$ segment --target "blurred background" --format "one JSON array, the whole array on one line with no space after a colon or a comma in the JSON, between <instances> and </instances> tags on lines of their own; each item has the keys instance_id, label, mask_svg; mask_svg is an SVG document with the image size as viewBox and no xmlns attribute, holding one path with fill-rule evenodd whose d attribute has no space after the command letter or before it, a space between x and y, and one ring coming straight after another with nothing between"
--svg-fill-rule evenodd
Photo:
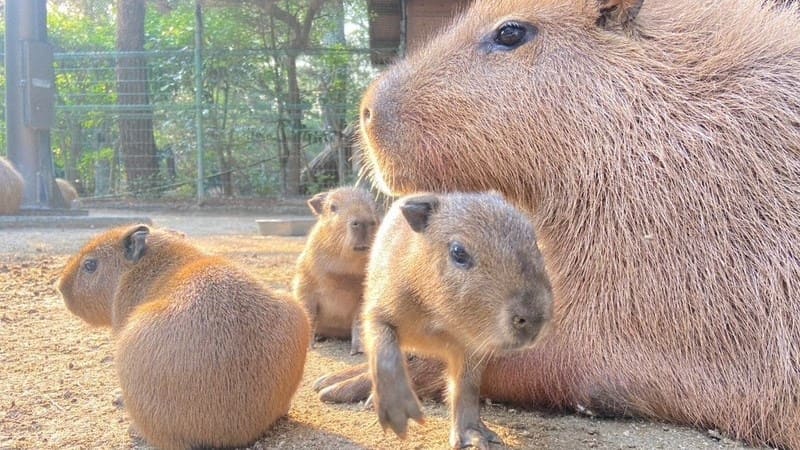
<instances>
[{"instance_id":1,"label":"blurred background","mask_svg":"<svg viewBox=\"0 0 800 450\"><path fill-rule=\"evenodd\" d=\"M47 39L52 46L55 75L55 119L50 138L55 176L71 181L82 198L111 201L126 198L164 200L307 195L357 178L358 165L353 150L360 95L377 72L376 55L397 54L397 47L383 48L378 41L370 45L369 29L370 11L366 0L278 0L274 1L192 0L60 0L47 2ZM3 110L0 117L0 157L7 154L6 118ZM5 85L5 66L0 64L0 84ZM1 22L0 39L5 39L6 17ZM0 90L0 101L6 104L5 90Z\"/></svg>"}]
</instances>

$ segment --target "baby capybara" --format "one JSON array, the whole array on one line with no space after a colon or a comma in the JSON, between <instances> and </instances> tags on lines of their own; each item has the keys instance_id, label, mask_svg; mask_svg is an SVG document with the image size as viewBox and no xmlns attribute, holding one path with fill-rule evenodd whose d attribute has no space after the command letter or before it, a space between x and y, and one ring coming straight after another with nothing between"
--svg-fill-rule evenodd
<instances>
[{"instance_id":1,"label":"baby capybara","mask_svg":"<svg viewBox=\"0 0 800 450\"><path fill-rule=\"evenodd\" d=\"M289 299L278 298L240 268L220 257L206 255L177 233L136 225L113 229L97 236L69 261L58 283L58 287L69 310L93 326L111 326L116 342L115 362L125 405L137 431L151 444L164 449L186 449L196 447L237 447L252 443L286 412L303 373L309 334L309 325L302 307Z\"/></svg>"},{"instance_id":2,"label":"baby capybara","mask_svg":"<svg viewBox=\"0 0 800 450\"><path fill-rule=\"evenodd\" d=\"M408 377L402 349L433 356L447 363L450 390L451 418L450 445L457 449L465 447L488 448L489 442L500 442L500 438L484 424L479 415L479 391L482 372L489 355L519 349L531 344L551 315L552 298L550 285L530 221L496 194L421 194L404 198L395 203L379 229L370 258L365 291L364 330L373 389L373 401L381 424L404 438L408 419L422 420L422 413Z\"/></svg>"},{"instance_id":3,"label":"baby capybara","mask_svg":"<svg viewBox=\"0 0 800 450\"><path fill-rule=\"evenodd\" d=\"M360 333L360 310L363 299L363 285L369 252L379 221L377 206L369 192L357 188L344 187L318 194L308 201L309 208L319 218L310 233L306 245L297 262L293 288L296 299L306 307L314 335L326 337L351 338L351 354L362 352Z\"/></svg>"},{"instance_id":4,"label":"baby capybara","mask_svg":"<svg viewBox=\"0 0 800 450\"><path fill-rule=\"evenodd\" d=\"M362 102L362 132L376 176L391 192L497 189L531 214L554 291L553 333L546 333L532 349L520 355L492 359L484 372L482 393L492 399L557 410L587 408L597 414L634 415L718 430L751 443L800 449L800 218L800 13L796 2L782 6L762 0L477 0L453 27L443 28L425 49L394 65L371 85ZM336 390L344 400L360 397L345 385Z\"/></svg>"},{"instance_id":5,"label":"baby capybara","mask_svg":"<svg viewBox=\"0 0 800 450\"><path fill-rule=\"evenodd\" d=\"M21 175L7 159L0 157L0 213L5 215L16 214L19 210L23 201L24 181Z\"/></svg>"}]
</instances>

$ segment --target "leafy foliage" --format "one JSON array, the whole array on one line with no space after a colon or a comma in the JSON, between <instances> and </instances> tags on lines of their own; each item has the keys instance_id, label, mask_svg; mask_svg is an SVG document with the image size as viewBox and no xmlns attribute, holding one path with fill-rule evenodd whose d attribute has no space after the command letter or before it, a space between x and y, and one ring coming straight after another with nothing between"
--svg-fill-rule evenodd
<instances>
[{"instance_id":1,"label":"leafy foliage","mask_svg":"<svg viewBox=\"0 0 800 450\"><path fill-rule=\"evenodd\" d=\"M281 194L284 190L287 140L292 136L300 136L302 166L337 139L345 125L357 119L358 98L374 74L367 49L367 13L365 0L345 1L341 9L335 0L279 0L275 3L282 11L302 22L312 2L321 1L322 7L312 22L306 45L296 48L296 34L261 2L205 1L203 9L202 89L199 104L196 100L194 55L196 22L194 0L151 0L145 18L145 44L155 137L160 157L160 178L152 188L167 195L188 196L196 195L198 152L196 125L199 111L205 140L202 150L204 186L211 194L253 196ZM93 195L96 161L105 161L114 169L112 193L128 195L119 161L119 134L117 122L120 112L116 104L115 0L52 0L48 2L48 34L56 52L57 122L51 138L57 175L80 179L85 195ZM299 98L291 100L288 61L294 57ZM321 189L334 182L328 174L308 181L308 189ZM288 111L298 107L300 120L293 123ZM5 127L0 130L0 144L5 148ZM332 38L343 33L346 39ZM0 82L6 82L0 70Z\"/></svg>"}]
</instances>

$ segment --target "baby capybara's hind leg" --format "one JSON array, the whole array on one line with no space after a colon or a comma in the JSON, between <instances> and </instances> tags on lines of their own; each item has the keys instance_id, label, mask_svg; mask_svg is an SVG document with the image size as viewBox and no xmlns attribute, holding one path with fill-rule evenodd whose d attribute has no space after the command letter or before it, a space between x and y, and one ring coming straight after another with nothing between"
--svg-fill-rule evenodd
<instances>
[{"instance_id":1,"label":"baby capybara's hind leg","mask_svg":"<svg viewBox=\"0 0 800 450\"><path fill-rule=\"evenodd\" d=\"M318 392L321 401L331 403L352 403L366 400L370 394L372 385L368 372L367 364L360 364L335 373L326 375L316 380L313 386L314 390ZM441 362L431 359L412 356L407 359L408 373L417 396L422 399L432 398L441 399L445 390L444 366Z\"/></svg>"}]
</instances>

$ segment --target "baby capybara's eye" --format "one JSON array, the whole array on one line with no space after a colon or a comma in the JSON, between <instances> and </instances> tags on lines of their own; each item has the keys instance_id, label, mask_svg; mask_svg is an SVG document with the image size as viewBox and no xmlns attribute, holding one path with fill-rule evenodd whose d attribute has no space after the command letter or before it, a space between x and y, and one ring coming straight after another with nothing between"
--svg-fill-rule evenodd
<instances>
[{"instance_id":1,"label":"baby capybara's eye","mask_svg":"<svg viewBox=\"0 0 800 450\"><path fill-rule=\"evenodd\" d=\"M86 259L83 263L82 267L86 272L91 273L95 272L97 268L98 262L96 259L90 258L92 259Z\"/></svg>"},{"instance_id":2,"label":"baby capybara's eye","mask_svg":"<svg viewBox=\"0 0 800 450\"><path fill-rule=\"evenodd\" d=\"M526 42L534 35L536 31L535 27L526 25L516 22L506 22L497 29L493 40L496 45L504 47L507 49L513 49Z\"/></svg>"},{"instance_id":3,"label":"baby capybara's eye","mask_svg":"<svg viewBox=\"0 0 800 450\"><path fill-rule=\"evenodd\" d=\"M473 262L472 258L469 254L465 249L463 245L457 242L453 242L450 246L449 253L451 259L456 266L463 269L468 269L473 266Z\"/></svg>"}]
</instances>

